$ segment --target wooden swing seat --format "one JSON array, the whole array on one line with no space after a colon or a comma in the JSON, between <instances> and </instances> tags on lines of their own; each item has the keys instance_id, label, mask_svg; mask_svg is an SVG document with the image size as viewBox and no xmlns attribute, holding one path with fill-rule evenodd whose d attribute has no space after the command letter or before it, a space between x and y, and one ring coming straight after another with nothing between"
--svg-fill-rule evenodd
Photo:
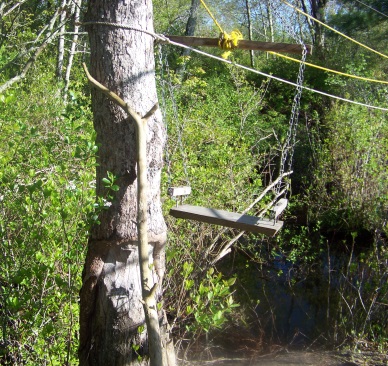
<instances>
[{"instance_id":1,"label":"wooden swing seat","mask_svg":"<svg viewBox=\"0 0 388 366\"><path fill-rule=\"evenodd\" d=\"M237 229L250 232L264 234L268 236L273 236L280 230L283 225L283 221L276 221L263 218L230 212L216 209L197 206L185 205L181 205L170 209L170 215L177 218L188 219Z\"/></svg>"}]
</instances>

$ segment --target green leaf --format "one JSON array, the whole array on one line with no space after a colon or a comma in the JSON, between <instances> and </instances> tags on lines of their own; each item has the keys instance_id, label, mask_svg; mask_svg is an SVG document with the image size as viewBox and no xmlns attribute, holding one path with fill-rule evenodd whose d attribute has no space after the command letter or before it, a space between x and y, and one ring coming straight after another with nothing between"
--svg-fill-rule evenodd
<instances>
[{"instance_id":1,"label":"green leaf","mask_svg":"<svg viewBox=\"0 0 388 366\"><path fill-rule=\"evenodd\" d=\"M119 192L120 187L117 185L113 185L109 188L112 190L117 192L118 190Z\"/></svg>"},{"instance_id":2,"label":"green leaf","mask_svg":"<svg viewBox=\"0 0 388 366\"><path fill-rule=\"evenodd\" d=\"M237 278L235 277L228 279L227 282L229 286L233 286L235 283Z\"/></svg>"},{"instance_id":3,"label":"green leaf","mask_svg":"<svg viewBox=\"0 0 388 366\"><path fill-rule=\"evenodd\" d=\"M35 257L38 262L43 262L44 258L44 255L39 251L35 253Z\"/></svg>"}]
</instances>

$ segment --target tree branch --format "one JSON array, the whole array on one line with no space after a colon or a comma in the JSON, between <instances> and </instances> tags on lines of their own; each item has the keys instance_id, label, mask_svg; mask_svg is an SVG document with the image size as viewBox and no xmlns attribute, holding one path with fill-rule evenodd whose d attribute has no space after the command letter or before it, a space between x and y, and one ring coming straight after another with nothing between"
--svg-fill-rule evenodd
<instances>
[{"instance_id":1,"label":"tree branch","mask_svg":"<svg viewBox=\"0 0 388 366\"><path fill-rule=\"evenodd\" d=\"M82 64L90 84L99 90L131 116L134 120L136 129L137 157L137 178L138 182L137 189L137 217L138 239L139 256L143 304L149 341L150 366L163 366L163 355L155 294L157 288L157 284L152 284L153 281L149 266L148 237L148 229L147 196L148 192L147 171L146 142L146 128L147 120L154 114L158 107L157 102L146 115L142 118L121 98L115 93L111 91L92 77L88 71L85 63Z\"/></svg>"},{"instance_id":2,"label":"tree branch","mask_svg":"<svg viewBox=\"0 0 388 366\"><path fill-rule=\"evenodd\" d=\"M293 173L293 171L289 171L280 175L280 176L264 189L260 195L243 211L242 210L242 214L245 214L251 209L260 201L262 200L265 195L285 177ZM205 254L205 258L209 256L210 252L213 250L221 235L226 232L229 228L225 228L221 230L213 241L213 242L206 251ZM263 210L262 209L261 216L265 213L268 208Z\"/></svg>"},{"instance_id":3,"label":"tree branch","mask_svg":"<svg viewBox=\"0 0 388 366\"><path fill-rule=\"evenodd\" d=\"M115 93L111 91L91 76L87 68L85 63L83 63L83 68L88 79L91 85L102 92L104 94L112 101L118 105L134 119L136 123L140 126L142 122L141 121L142 119L139 114L134 111L126 102ZM155 106L157 109L158 103L148 112L145 117L154 110Z\"/></svg>"}]
</instances>

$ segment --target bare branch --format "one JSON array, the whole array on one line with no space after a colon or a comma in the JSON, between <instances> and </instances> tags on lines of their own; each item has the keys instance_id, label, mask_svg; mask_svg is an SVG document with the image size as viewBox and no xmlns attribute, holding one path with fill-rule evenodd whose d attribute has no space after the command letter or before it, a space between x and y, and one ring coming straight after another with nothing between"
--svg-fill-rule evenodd
<instances>
[{"instance_id":1,"label":"bare branch","mask_svg":"<svg viewBox=\"0 0 388 366\"><path fill-rule=\"evenodd\" d=\"M289 172L284 173L281 175L263 190L263 191L241 214L245 214L251 209L260 201L261 201L266 194L274 187L285 177L293 173L293 171L289 171ZM214 248L219 239L223 233L225 233L228 228L223 228L218 234L211 245L210 245L205 254L206 258ZM260 216L264 214L272 205L266 209L262 210L260 214L257 216ZM276 201L276 198L280 196L278 194L275 199Z\"/></svg>"},{"instance_id":2,"label":"bare branch","mask_svg":"<svg viewBox=\"0 0 388 366\"><path fill-rule=\"evenodd\" d=\"M3 13L3 9L5 8L5 3L2 3L0 6L0 18L6 17L7 16L13 11L27 1L28 0L22 0L13 5Z\"/></svg>"},{"instance_id":3,"label":"bare branch","mask_svg":"<svg viewBox=\"0 0 388 366\"><path fill-rule=\"evenodd\" d=\"M225 245L224 246L220 252L216 257L216 258L212 260L211 265L213 265L223 258L225 256L230 253L232 245L246 232L242 231L233 238ZM280 196L281 196L286 192L287 188L285 188L280 192L279 192L273 200L268 204L267 204L265 208L258 213L259 217L265 214L274 204ZM214 240L212 246L215 242Z\"/></svg>"},{"instance_id":4,"label":"bare branch","mask_svg":"<svg viewBox=\"0 0 388 366\"><path fill-rule=\"evenodd\" d=\"M150 346L150 365L154 366L163 364L163 354L160 335L159 325L155 295L157 288L157 282L151 287L152 281L152 277L149 266L148 237L148 229L147 196L148 192L147 171L146 136L146 126L147 120L159 107L157 102L146 115L142 118L128 106L128 104L116 94L104 86L92 77L88 71L84 62L83 67L89 81L92 85L106 95L110 99L124 109L135 121L137 149L137 176L138 182L137 191L138 199L137 216L139 251L139 256L143 303Z\"/></svg>"},{"instance_id":5,"label":"bare branch","mask_svg":"<svg viewBox=\"0 0 388 366\"><path fill-rule=\"evenodd\" d=\"M39 47L31 47L30 50L34 50L34 52L22 69L22 71L17 75L13 77L1 85L0 86L0 93L4 92L4 91L10 87L15 83L18 82L24 78L31 67L42 52L51 41L57 34L57 30L53 30L56 21L59 15L59 9L57 9L51 19L48 27L49 33L46 38ZM36 39L35 39L34 43L36 43L37 39L42 35L42 30ZM44 29L48 28L46 26Z\"/></svg>"},{"instance_id":6,"label":"bare branch","mask_svg":"<svg viewBox=\"0 0 388 366\"><path fill-rule=\"evenodd\" d=\"M118 105L133 118L138 126L140 126L142 118L121 98L115 93L111 91L91 76L87 68L85 63L83 63L83 67L86 75L90 83L104 94L112 101ZM147 114L151 112L155 106L147 113Z\"/></svg>"},{"instance_id":7,"label":"bare branch","mask_svg":"<svg viewBox=\"0 0 388 366\"><path fill-rule=\"evenodd\" d=\"M143 118L143 120L147 121L157 110L159 106L159 105L160 104L156 103L155 104L146 114Z\"/></svg>"}]
</instances>

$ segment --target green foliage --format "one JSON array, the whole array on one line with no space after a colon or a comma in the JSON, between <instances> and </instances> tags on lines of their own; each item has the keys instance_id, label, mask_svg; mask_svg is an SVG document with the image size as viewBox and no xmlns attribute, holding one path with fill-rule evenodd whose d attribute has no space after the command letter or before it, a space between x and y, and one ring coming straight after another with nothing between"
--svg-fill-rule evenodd
<instances>
[{"instance_id":1,"label":"green foliage","mask_svg":"<svg viewBox=\"0 0 388 366\"><path fill-rule=\"evenodd\" d=\"M219 328L223 326L227 320L226 315L231 313L235 307L240 306L234 302L230 286L234 284L236 279L232 278L228 280L223 280L221 273L215 274L213 267L208 270L204 278L199 284L198 288L194 288L194 281L191 277L193 270L193 265L185 262L183 266L184 291L190 291L191 303L187 304L185 315L188 316L193 315L196 321L185 327L189 333L194 333L203 331L208 332L214 328Z\"/></svg>"},{"instance_id":2,"label":"green foliage","mask_svg":"<svg viewBox=\"0 0 388 366\"><path fill-rule=\"evenodd\" d=\"M352 240L350 244L348 255L343 257L343 261L339 275L333 275L334 281L338 281L337 286L338 294L332 294L330 301L333 305L335 320L340 325L333 329L330 335L333 339L340 340L350 338L353 346L357 351L363 351L369 347L378 348L382 353L386 352L388 336L386 325L388 320L386 309L383 304L386 302L388 294L388 273L387 269L388 255L386 247L377 241L371 250L364 250L356 254L356 242L357 232L352 232Z\"/></svg>"},{"instance_id":3,"label":"green foliage","mask_svg":"<svg viewBox=\"0 0 388 366\"><path fill-rule=\"evenodd\" d=\"M167 257L169 268L165 297L166 305L166 309L172 319L173 331L178 342L178 347L183 339L190 339L185 346L191 346L204 333L207 335L217 329L223 328L230 319L229 315L234 313L239 304L235 303L232 288L236 281L235 277L227 279L220 273L216 272L213 267L206 269L204 268L205 262L199 258L200 254L190 243L186 241L187 249L180 245L170 245L167 253ZM187 256L191 252L191 259Z\"/></svg>"},{"instance_id":4,"label":"green foliage","mask_svg":"<svg viewBox=\"0 0 388 366\"><path fill-rule=\"evenodd\" d=\"M2 332L0 347L0 364L76 364L76 348L78 332L78 292L89 226L98 223L98 214L110 206L115 192L120 189L113 174L109 172L103 182L107 195L94 199L94 158L98 151L92 129L90 106L85 92L82 70L75 68L67 104L63 103L58 85L52 82L56 54L53 42L40 57L24 82L0 95L0 255L0 317ZM384 344L388 338L382 322L387 293L387 252L386 247L388 199L387 184L387 126L384 115L379 112L334 103L303 91L302 116L307 128L302 127L295 155L293 187L298 193L290 210L309 217L303 225L290 227L289 221L274 243L282 255L299 266L301 276L306 275L327 253L327 233L343 231L346 239L336 249L350 254L340 269L339 296L331 299L341 310L336 331L342 338L367 339ZM163 192L168 184L183 185L190 181L193 191L188 203L239 211L243 210L277 173L279 153L285 141L294 89L196 55L180 57L180 50L169 50L170 75L174 97L166 97L169 172L163 172ZM214 269L212 264L221 245L235 237L235 231L220 233L220 229L207 225L166 218L169 229L169 247L167 251L166 304L175 331L180 337L187 331L194 337L225 326L231 312L236 310L232 292L234 277L228 280ZM16 13L0 18L0 84L18 73L30 56L27 52L56 9L57 2L26 1ZM386 73L386 62L328 33L325 57L312 62L346 72L382 79ZM388 88L333 76L321 71L307 69L305 83L325 91L374 104L385 103ZM371 14L364 9L363 13L348 12L329 19L336 25L383 52L386 47L386 20ZM189 6L187 1L178 0L169 2L154 1L157 32L183 34ZM255 56L256 68L291 81L296 79L298 65L263 53ZM244 3L229 1L216 10L217 18L227 27L239 27L244 21ZM257 35L267 33L269 26L265 6L253 3L259 10L253 14ZM214 36L215 26L201 7L197 34ZM255 237L248 237L237 245L263 262ZM234 60L248 65L248 54L244 51L234 51ZM357 235L366 230L375 235L372 242L364 243ZM275 23L274 35L283 41L291 38ZM374 7L383 6L387 1L366 1ZM270 197L266 197L252 213L264 207ZM166 211L175 203L166 199L163 207ZM354 19L367 20L354 28Z\"/></svg>"},{"instance_id":5,"label":"green foliage","mask_svg":"<svg viewBox=\"0 0 388 366\"><path fill-rule=\"evenodd\" d=\"M314 225L308 226L287 227L282 230L276 238L277 246L273 248L272 253L275 258L279 255L279 249L281 252L290 263L297 264L304 267L303 272L308 272L311 265L318 262L322 253L325 249L326 241L320 230L320 222L318 222Z\"/></svg>"},{"instance_id":6,"label":"green foliage","mask_svg":"<svg viewBox=\"0 0 388 366\"><path fill-rule=\"evenodd\" d=\"M216 75L197 65L198 60L193 60L193 64L186 64L187 78L177 85L171 105L166 105L169 142L170 177L166 177L166 182L170 180L173 185L180 185L189 180L193 189L193 194L189 201L198 204L207 202L218 208L231 208L242 211L248 198L262 190L261 171L264 167L261 161L263 156L270 154L270 139L265 136L272 136L270 122L264 121L260 113L265 104L264 98L266 82L258 89L247 82L244 74L232 68L224 68L220 75ZM178 111L177 119L173 112ZM262 138L262 144L257 143Z\"/></svg>"},{"instance_id":7,"label":"green foliage","mask_svg":"<svg viewBox=\"0 0 388 366\"><path fill-rule=\"evenodd\" d=\"M31 56L31 52L37 49L40 41L43 41L47 35L47 31L49 19L53 16L56 10L56 6L49 1L40 2L38 1L27 1L22 4L11 1L9 1L2 10L0 21L0 26L1 30L0 37L0 83L6 82L9 78L20 72L23 65L28 61Z\"/></svg>"},{"instance_id":8,"label":"green foliage","mask_svg":"<svg viewBox=\"0 0 388 366\"><path fill-rule=\"evenodd\" d=\"M92 131L90 110L87 101L79 91L72 90L72 99L67 105L63 104L56 86L42 73L34 84L21 84L19 88L7 91L0 100L0 128L2 140L0 147L0 243L2 260L0 265L2 344L0 354L0 361L8 364L49 365L76 364L78 328L78 294L89 225L89 218L92 214L94 199L94 183L93 170L96 148Z\"/></svg>"},{"instance_id":9,"label":"green foliage","mask_svg":"<svg viewBox=\"0 0 388 366\"><path fill-rule=\"evenodd\" d=\"M363 228L370 230L386 230L384 223L386 219L388 192L386 182L388 177L385 162L387 161L388 133L384 114L354 107L344 106L336 109L328 115L326 125L328 138L323 141L317 152L317 165L315 173L315 178L309 190L309 198L320 204L310 206L312 216L321 218L324 224L330 227L341 228L351 231Z\"/></svg>"}]
</instances>

